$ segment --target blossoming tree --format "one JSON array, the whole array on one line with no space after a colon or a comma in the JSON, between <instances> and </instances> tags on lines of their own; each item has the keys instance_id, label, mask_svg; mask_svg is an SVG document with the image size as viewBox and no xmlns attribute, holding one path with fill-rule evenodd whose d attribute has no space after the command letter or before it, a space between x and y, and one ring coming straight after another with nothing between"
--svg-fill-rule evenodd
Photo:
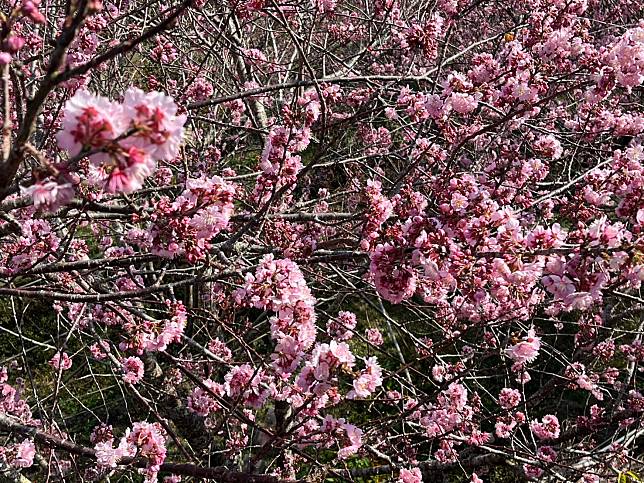
<instances>
[{"instance_id":1,"label":"blossoming tree","mask_svg":"<svg viewBox=\"0 0 644 483\"><path fill-rule=\"evenodd\" d=\"M572 481L592 483L642 475L644 324L644 14L640 0L437 0L186 0L180 1L20 0L2 3L0 46L2 142L0 171L0 477L20 481L234 481L238 482L337 481Z\"/></svg>"}]
</instances>

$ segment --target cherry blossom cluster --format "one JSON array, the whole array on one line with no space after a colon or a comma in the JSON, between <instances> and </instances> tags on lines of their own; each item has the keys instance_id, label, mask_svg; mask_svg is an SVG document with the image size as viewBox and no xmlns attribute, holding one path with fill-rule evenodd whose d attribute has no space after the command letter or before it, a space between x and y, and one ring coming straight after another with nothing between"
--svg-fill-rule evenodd
<instances>
[{"instance_id":1,"label":"cherry blossom cluster","mask_svg":"<svg viewBox=\"0 0 644 483\"><path fill-rule=\"evenodd\" d=\"M110 427L95 431L94 439L97 462L100 467L113 468L123 459L127 458L142 457L146 463L146 467L140 471L145 477L146 482L156 482L158 472L166 457L166 438L164 430L158 423L137 422L126 430L126 434L119 440L118 446L114 447L115 441Z\"/></svg>"},{"instance_id":2,"label":"cherry blossom cluster","mask_svg":"<svg viewBox=\"0 0 644 483\"><path fill-rule=\"evenodd\" d=\"M275 125L267 137L260 157L259 166L262 173L257 179L252 195L253 200L257 202L268 202L278 190L292 190L297 180L297 176L302 168L302 161L299 153L307 149L311 141L311 125L318 120L321 114L321 104L318 93L314 90L310 89L297 99L295 109L283 108L283 115L287 123L282 125Z\"/></svg>"},{"instance_id":3,"label":"cherry blossom cluster","mask_svg":"<svg viewBox=\"0 0 644 483\"><path fill-rule=\"evenodd\" d=\"M132 240L138 243L139 235L143 238L143 246L150 247L151 252L166 257L184 256L191 261L203 259L208 251L213 237L228 228L234 208L235 186L218 176L210 178L190 179L185 181L186 188L181 195L173 201L167 198L161 198L156 204L150 218L152 223L144 233L132 233Z\"/></svg>"},{"instance_id":4,"label":"cherry blossom cluster","mask_svg":"<svg viewBox=\"0 0 644 483\"><path fill-rule=\"evenodd\" d=\"M345 341L353 337L351 330L356 326L355 315L349 312L341 312L335 320L329 321L328 328L331 339L329 343L316 342L315 314L314 309L315 301L298 266L289 259L275 260L272 255L266 255L254 274L246 274L244 287L235 291L236 302L277 312L270 320L271 334L276 343L275 350L271 356L272 368L278 379L272 378L262 371L255 375L249 387L257 389L245 396L246 403L256 403L259 396L260 405L269 397L287 401L295 408L300 408L308 415L316 414L321 410L338 404L343 397L339 391L337 376L343 371L351 374L356 364L356 358ZM323 446L335 443L340 446L338 456L343 459L356 452L361 446L360 430L353 425L341 421L331 420L327 414L324 424L320 425L309 420L298 432L302 438L320 431L333 435L338 427L342 429L334 439L315 443ZM348 399L368 398L383 384L382 370L375 356L365 360L365 368L354 374L352 388L343 396ZM222 389L230 396L230 380L242 368L234 368L225 376L226 382ZM192 395L191 406L203 406L203 391L198 390ZM251 367L246 367L246 378L250 382L252 374ZM206 397L205 407L212 407L211 398ZM265 390L259 389L263 379ZM332 421L334 425L326 427Z\"/></svg>"},{"instance_id":5,"label":"cherry blossom cluster","mask_svg":"<svg viewBox=\"0 0 644 483\"><path fill-rule=\"evenodd\" d=\"M87 181L107 193L130 193L141 188L146 178L155 172L158 161L171 161L177 156L182 140L186 116L177 112L177 107L170 97L155 91L146 93L136 88L130 88L125 92L122 104L82 89L66 102L60 131L57 136L59 147L67 151L71 158L68 162L67 172L58 173L56 177L41 180L22 190L23 194L30 195L36 207L52 212L68 203L74 196L74 185L78 183L69 171L85 156L92 162L87 169Z\"/></svg>"},{"instance_id":6,"label":"cherry blossom cluster","mask_svg":"<svg viewBox=\"0 0 644 483\"><path fill-rule=\"evenodd\" d=\"M32 37L33 33L24 31L31 27L46 23L46 18L40 9L40 0L26 0L15 4L14 4L8 15L3 15L2 22L3 29L2 38L2 44L0 52L0 65L9 65L29 41L37 40Z\"/></svg>"},{"instance_id":7,"label":"cherry blossom cluster","mask_svg":"<svg viewBox=\"0 0 644 483\"><path fill-rule=\"evenodd\" d=\"M23 397L22 390L18 389L7 383L9 374L6 367L0 367L0 415L4 417L18 418L18 420L31 426L36 426L40 425L40 421L32 419L32 410ZM0 471L10 468L18 469L23 468L28 468L33 465L36 452L33 439L27 438L18 438L16 442L12 444L0 445Z\"/></svg>"},{"instance_id":8,"label":"cherry blossom cluster","mask_svg":"<svg viewBox=\"0 0 644 483\"><path fill-rule=\"evenodd\" d=\"M164 351L171 343L180 341L186 325L187 319L187 315L186 310L182 302L172 302L167 299L166 303L171 314L170 319L158 320L151 320L139 321L133 318L123 323L123 327L128 336L119 345L120 349L124 351L130 351L140 355L146 352ZM139 371L134 361L135 372ZM106 314L113 316L116 314Z\"/></svg>"}]
</instances>

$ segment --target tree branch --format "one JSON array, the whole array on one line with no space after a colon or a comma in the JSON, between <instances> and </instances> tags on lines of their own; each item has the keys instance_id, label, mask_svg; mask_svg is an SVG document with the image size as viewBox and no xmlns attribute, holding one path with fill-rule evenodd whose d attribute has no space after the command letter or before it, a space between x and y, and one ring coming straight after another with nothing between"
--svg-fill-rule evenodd
<instances>
[{"instance_id":1,"label":"tree branch","mask_svg":"<svg viewBox=\"0 0 644 483\"><path fill-rule=\"evenodd\" d=\"M233 471L223 467L200 467L192 464L164 463L161 467L161 471L180 475L206 479L214 479L220 482L231 483L286 483L294 480L283 480L276 477L264 475L257 475ZM52 435L31 426L24 425L5 415L0 414L0 428L9 431L15 432L33 438L35 442L53 449L96 460L95 450ZM144 459L127 457L119 460L117 464L121 466L132 466L138 468L145 468L148 464Z\"/></svg>"}]
</instances>

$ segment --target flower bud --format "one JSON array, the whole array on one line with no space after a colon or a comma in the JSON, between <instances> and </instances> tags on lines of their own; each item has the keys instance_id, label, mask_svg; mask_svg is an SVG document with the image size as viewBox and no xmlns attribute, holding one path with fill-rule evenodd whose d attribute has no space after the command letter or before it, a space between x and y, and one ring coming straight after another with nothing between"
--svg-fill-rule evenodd
<instances>
[{"instance_id":1,"label":"flower bud","mask_svg":"<svg viewBox=\"0 0 644 483\"><path fill-rule=\"evenodd\" d=\"M20 36L16 35L9 35L5 40L3 44L4 49L8 52L12 53L16 53L24 46L25 42L24 38Z\"/></svg>"},{"instance_id":2,"label":"flower bud","mask_svg":"<svg viewBox=\"0 0 644 483\"><path fill-rule=\"evenodd\" d=\"M23 4L21 9L22 13L36 23L44 24L46 20L43 14L38 10L37 6L40 2L35 3L35 2L28 0L23 3Z\"/></svg>"},{"instance_id":3,"label":"flower bud","mask_svg":"<svg viewBox=\"0 0 644 483\"><path fill-rule=\"evenodd\" d=\"M6 52L0 52L0 65L5 65L9 64L12 60L12 55Z\"/></svg>"}]
</instances>

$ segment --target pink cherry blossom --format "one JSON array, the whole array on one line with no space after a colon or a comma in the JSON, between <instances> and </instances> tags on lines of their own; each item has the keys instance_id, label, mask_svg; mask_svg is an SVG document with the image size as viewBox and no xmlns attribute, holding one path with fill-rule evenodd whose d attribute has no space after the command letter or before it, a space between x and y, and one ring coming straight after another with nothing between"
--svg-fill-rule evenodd
<instances>
[{"instance_id":1,"label":"pink cherry blossom","mask_svg":"<svg viewBox=\"0 0 644 483\"><path fill-rule=\"evenodd\" d=\"M59 370L59 369L64 371L70 369L72 365L72 361L68 354L64 352L58 352L50 359L49 363L54 369Z\"/></svg>"},{"instance_id":2,"label":"pink cherry blossom","mask_svg":"<svg viewBox=\"0 0 644 483\"><path fill-rule=\"evenodd\" d=\"M28 439L24 439L20 444L19 443L15 449L16 454L12 461L12 466L20 468L28 468L32 466L36 452L34 442Z\"/></svg>"},{"instance_id":3,"label":"pink cherry blossom","mask_svg":"<svg viewBox=\"0 0 644 483\"><path fill-rule=\"evenodd\" d=\"M366 367L354 381L353 384L353 390L347 394L347 398L365 398L372 394L383 383L382 374L382 370L375 357L369 357L365 363Z\"/></svg>"},{"instance_id":4,"label":"pink cherry blossom","mask_svg":"<svg viewBox=\"0 0 644 483\"><path fill-rule=\"evenodd\" d=\"M473 111L477 108L478 102L473 96L461 93L455 92L451 94L450 99L451 105L454 110L455 111L461 114L468 114Z\"/></svg>"},{"instance_id":5,"label":"pink cherry blossom","mask_svg":"<svg viewBox=\"0 0 644 483\"><path fill-rule=\"evenodd\" d=\"M153 91L146 93L136 88L130 88L124 94L123 111L129 122L129 127L135 130L134 135L128 137L121 143L125 146L134 146L141 149L154 159L170 161L177 156L182 139L186 116L182 114L177 115L177 107L173 100L162 93Z\"/></svg>"},{"instance_id":6,"label":"pink cherry blossom","mask_svg":"<svg viewBox=\"0 0 644 483\"><path fill-rule=\"evenodd\" d=\"M49 181L45 182L38 182L26 188L21 187L21 193L32 198L35 208L41 208L47 211L55 211L62 206L68 204L74 196L74 190L71 184L60 184L54 181Z\"/></svg>"},{"instance_id":7,"label":"pink cherry blossom","mask_svg":"<svg viewBox=\"0 0 644 483\"><path fill-rule=\"evenodd\" d=\"M384 245L378 245L372 255L370 269L373 275L376 289L381 296L388 301L394 303L399 303L411 297L415 292L417 284L417 276L413 270L405 261L400 259L402 254L400 250L388 244Z\"/></svg>"},{"instance_id":8,"label":"pink cherry blossom","mask_svg":"<svg viewBox=\"0 0 644 483\"><path fill-rule=\"evenodd\" d=\"M410 469L401 469L400 472L399 477L397 481L399 483L422 483L423 479L421 471L419 468L414 468Z\"/></svg>"},{"instance_id":9,"label":"pink cherry blossom","mask_svg":"<svg viewBox=\"0 0 644 483\"><path fill-rule=\"evenodd\" d=\"M109 173L105 182L105 191L112 193L130 193L142 188L144 180L152 173L156 166L154 162L145 152L138 148L132 146L116 157L116 164L113 168L108 168Z\"/></svg>"},{"instance_id":10,"label":"pink cherry blossom","mask_svg":"<svg viewBox=\"0 0 644 483\"><path fill-rule=\"evenodd\" d=\"M511 359L520 364L523 364L533 362L538 356L541 345L541 338L537 336L534 329L530 329L527 335L523 340L512 346L506 349L506 353Z\"/></svg>"},{"instance_id":11,"label":"pink cherry blossom","mask_svg":"<svg viewBox=\"0 0 644 483\"><path fill-rule=\"evenodd\" d=\"M378 329L379 328L369 328L366 332L366 337L368 341L372 344L376 346L379 346L383 344L383 339L382 335Z\"/></svg>"},{"instance_id":12,"label":"pink cherry blossom","mask_svg":"<svg viewBox=\"0 0 644 483\"><path fill-rule=\"evenodd\" d=\"M640 26L629 30L623 35L607 54L607 59L615 70L617 82L628 89L631 89L641 84L644 80L644 27Z\"/></svg>"},{"instance_id":13,"label":"pink cherry blossom","mask_svg":"<svg viewBox=\"0 0 644 483\"><path fill-rule=\"evenodd\" d=\"M57 135L58 144L63 149L67 150L72 157L84 150L99 150L107 147L127 130L127 118L122 107L117 103L111 101L104 97L92 94L85 90L80 90L65 104L62 128ZM96 162L106 159L106 154L93 154L91 158Z\"/></svg>"},{"instance_id":14,"label":"pink cherry blossom","mask_svg":"<svg viewBox=\"0 0 644 483\"><path fill-rule=\"evenodd\" d=\"M519 405L522 399L521 394L518 390L514 389L507 388L503 388L499 395L499 403L502 408L507 409L511 409Z\"/></svg>"},{"instance_id":15,"label":"pink cherry blossom","mask_svg":"<svg viewBox=\"0 0 644 483\"><path fill-rule=\"evenodd\" d=\"M338 340L345 340L350 339L353 335L352 331L357 325L356 315L351 312L345 311L340 311L338 314L337 319L331 319L327 324L327 333Z\"/></svg>"},{"instance_id":16,"label":"pink cherry blossom","mask_svg":"<svg viewBox=\"0 0 644 483\"><path fill-rule=\"evenodd\" d=\"M121 458L132 457L136 454L136 446L131 443L127 442L126 438L122 438L117 448L113 448L113 439L97 443L94 448L96 452L96 456L98 465L109 468L115 468Z\"/></svg>"},{"instance_id":17,"label":"pink cherry blossom","mask_svg":"<svg viewBox=\"0 0 644 483\"><path fill-rule=\"evenodd\" d=\"M144 374L144 366L142 361L137 357L128 357L122 361L124 374L123 377L124 381L130 384L137 384L142 378Z\"/></svg>"},{"instance_id":18,"label":"pink cherry blossom","mask_svg":"<svg viewBox=\"0 0 644 483\"><path fill-rule=\"evenodd\" d=\"M534 420L530 425L530 429L537 438L541 440L553 440L558 438L560 434L560 426L557 417L553 415L547 415L542 418L541 422Z\"/></svg>"}]
</instances>

